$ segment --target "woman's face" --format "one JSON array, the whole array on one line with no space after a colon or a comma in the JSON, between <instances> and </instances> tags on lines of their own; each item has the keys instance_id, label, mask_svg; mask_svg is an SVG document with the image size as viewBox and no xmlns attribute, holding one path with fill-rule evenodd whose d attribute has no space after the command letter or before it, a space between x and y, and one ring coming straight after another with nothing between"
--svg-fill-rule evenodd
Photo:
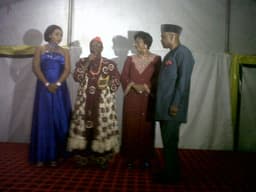
<instances>
[{"instance_id":1,"label":"woman's face","mask_svg":"<svg viewBox=\"0 0 256 192\"><path fill-rule=\"evenodd\" d=\"M53 42L59 44L62 40L63 34L61 30L59 29L55 29L50 36L51 42Z\"/></svg>"},{"instance_id":2,"label":"woman's face","mask_svg":"<svg viewBox=\"0 0 256 192\"><path fill-rule=\"evenodd\" d=\"M138 53L145 51L143 50L148 49L146 44L144 42L142 38L137 37L135 40L134 45L137 51L138 52L140 52Z\"/></svg>"}]
</instances>

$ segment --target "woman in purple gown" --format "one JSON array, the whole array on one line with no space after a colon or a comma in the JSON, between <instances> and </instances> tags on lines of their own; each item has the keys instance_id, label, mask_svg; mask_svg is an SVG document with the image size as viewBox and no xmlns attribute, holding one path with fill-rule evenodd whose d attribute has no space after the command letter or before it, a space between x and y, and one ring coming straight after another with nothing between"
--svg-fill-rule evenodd
<instances>
[{"instance_id":1,"label":"woman in purple gown","mask_svg":"<svg viewBox=\"0 0 256 192\"><path fill-rule=\"evenodd\" d=\"M45 30L44 37L48 44L38 47L35 51L33 62L33 69L37 79L36 89L34 103L34 109L32 123L29 157L30 162L40 166L47 164L52 166L56 166L57 160L64 157L66 153L66 142L70 120L71 106L70 98L66 80L70 72L70 58L68 50L67 50L57 45L62 41L62 29L56 25L51 25Z\"/></svg>"}]
</instances>

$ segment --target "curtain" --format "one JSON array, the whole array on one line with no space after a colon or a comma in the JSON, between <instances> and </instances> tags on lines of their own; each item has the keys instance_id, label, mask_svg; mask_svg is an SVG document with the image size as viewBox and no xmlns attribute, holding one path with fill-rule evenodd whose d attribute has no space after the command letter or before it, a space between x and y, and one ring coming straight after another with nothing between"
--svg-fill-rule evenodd
<instances>
[{"instance_id":1,"label":"curtain","mask_svg":"<svg viewBox=\"0 0 256 192\"><path fill-rule=\"evenodd\" d=\"M255 85L256 77L256 62L255 65L241 65L241 71L240 69L241 74L240 95L240 106L238 106L239 110L238 109L239 115L239 123L237 131L238 131L238 150L245 151L256 151L256 99L255 101L256 95L256 89Z\"/></svg>"}]
</instances>

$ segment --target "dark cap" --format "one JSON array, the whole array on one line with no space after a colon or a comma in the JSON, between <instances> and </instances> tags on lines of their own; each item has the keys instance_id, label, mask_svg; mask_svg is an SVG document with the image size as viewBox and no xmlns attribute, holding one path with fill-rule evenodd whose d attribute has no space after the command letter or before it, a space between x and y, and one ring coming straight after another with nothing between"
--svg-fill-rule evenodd
<instances>
[{"instance_id":1,"label":"dark cap","mask_svg":"<svg viewBox=\"0 0 256 192\"><path fill-rule=\"evenodd\" d=\"M171 32L175 33L180 34L182 30L182 27L178 26L179 25L169 24L162 24L161 27L161 32Z\"/></svg>"}]
</instances>

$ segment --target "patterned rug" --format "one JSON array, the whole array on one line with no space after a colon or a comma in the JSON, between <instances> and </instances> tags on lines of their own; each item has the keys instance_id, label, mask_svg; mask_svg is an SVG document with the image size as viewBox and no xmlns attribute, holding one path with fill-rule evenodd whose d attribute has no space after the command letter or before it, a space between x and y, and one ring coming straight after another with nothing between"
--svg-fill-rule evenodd
<instances>
[{"instance_id":1,"label":"patterned rug","mask_svg":"<svg viewBox=\"0 0 256 192\"><path fill-rule=\"evenodd\" d=\"M156 155L152 163L152 167L145 170L138 167L131 169L126 168L125 160L118 155L112 159L107 168L103 169L94 165L83 167L79 167L74 163L74 159L71 157L55 167L36 167L28 163L28 144L10 143L0 143L0 191L3 192L64 192L168 192L196 192L207 191L211 192L256 191L255 185L256 165L256 153L247 153L226 151L198 150L180 149L180 153L182 169L182 177L180 183L173 185L169 185L157 184L152 182L152 173L163 166L162 149L156 149Z\"/></svg>"}]
</instances>

